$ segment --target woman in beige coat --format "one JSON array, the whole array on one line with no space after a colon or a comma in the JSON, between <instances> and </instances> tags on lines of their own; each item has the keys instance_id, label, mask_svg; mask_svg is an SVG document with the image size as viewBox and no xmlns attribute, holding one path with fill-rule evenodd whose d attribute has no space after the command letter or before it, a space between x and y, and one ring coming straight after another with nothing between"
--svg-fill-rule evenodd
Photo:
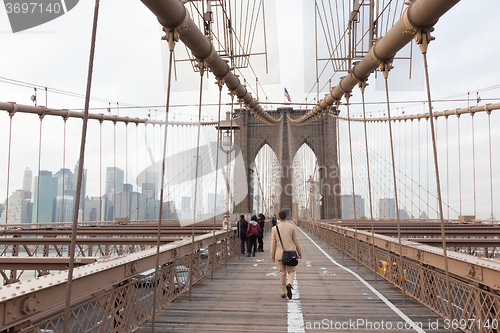
<instances>
[{"instance_id":1,"label":"woman in beige coat","mask_svg":"<svg viewBox=\"0 0 500 333\"><path fill-rule=\"evenodd\" d=\"M284 250L287 251L296 251L300 259L302 259L301 249L296 230L294 225L286 221L286 212L282 211L279 214L280 223L276 226L272 228L271 251L271 259L274 263L277 257L280 268L281 298L285 298L287 295L290 300L292 297L293 282L295 270L295 266L284 266L281 259ZM279 232L281 236L282 245L279 238L277 228L279 228ZM288 280L287 277L287 272L288 274Z\"/></svg>"}]
</instances>

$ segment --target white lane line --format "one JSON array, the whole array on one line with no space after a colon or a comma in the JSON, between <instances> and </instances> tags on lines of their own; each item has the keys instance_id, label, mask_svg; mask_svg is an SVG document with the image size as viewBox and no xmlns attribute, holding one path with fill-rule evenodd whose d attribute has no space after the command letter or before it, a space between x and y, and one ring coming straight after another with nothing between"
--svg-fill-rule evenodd
<instances>
[{"instance_id":1,"label":"white lane line","mask_svg":"<svg viewBox=\"0 0 500 333\"><path fill-rule=\"evenodd\" d=\"M345 267L337 262L329 255L300 228L296 228L301 231L325 256L334 264L352 274L367 287L380 299L390 308L397 314L405 321L416 331L420 333L427 333L408 317L391 302L386 298L359 275L353 271Z\"/></svg>"},{"instance_id":2,"label":"white lane line","mask_svg":"<svg viewBox=\"0 0 500 333\"><path fill-rule=\"evenodd\" d=\"M293 282L293 288L292 290L293 294L292 299L288 300L287 320L288 326L288 333L300 333L304 332L305 333L303 315L301 307L299 290L297 280L295 274Z\"/></svg>"}]
</instances>

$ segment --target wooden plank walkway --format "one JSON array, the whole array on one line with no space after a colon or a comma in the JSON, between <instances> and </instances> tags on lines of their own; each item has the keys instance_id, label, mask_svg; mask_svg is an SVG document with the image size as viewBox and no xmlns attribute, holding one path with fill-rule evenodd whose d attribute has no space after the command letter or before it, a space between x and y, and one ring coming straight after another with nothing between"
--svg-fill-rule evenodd
<instances>
[{"instance_id":1,"label":"wooden plank walkway","mask_svg":"<svg viewBox=\"0 0 500 333\"><path fill-rule=\"evenodd\" d=\"M156 315L155 332L312 332L316 331L343 332L431 332L436 333L449 332L444 326L444 321L431 311L409 297L404 306L401 292L380 277L376 284L374 274L363 266L358 269L355 261L347 258L343 260L337 249L298 230L298 234L303 250L303 257L296 269L296 288L292 300L282 299L280 293L278 264L270 261L270 233L264 237L264 253L257 253L255 257L236 257L228 260L227 268L221 267L215 272L213 282L207 277L192 289L192 301L188 301L188 294L182 295ZM151 321L146 321L136 332L151 332ZM422 326L420 331L411 328L410 321ZM389 301L401 312L401 316L388 306ZM345 268L340 267L331 261L327 255ZM387 299L386 303L376 294L377 292ZM358 275L365 283L361 281L348 270Z\"/></svg>"}]
</instances>

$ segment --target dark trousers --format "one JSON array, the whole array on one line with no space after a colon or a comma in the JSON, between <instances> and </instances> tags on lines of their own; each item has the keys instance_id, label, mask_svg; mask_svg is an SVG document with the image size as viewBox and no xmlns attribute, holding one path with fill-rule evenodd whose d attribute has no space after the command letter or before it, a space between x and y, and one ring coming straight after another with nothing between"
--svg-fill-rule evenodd
<instances>
[{"instance_id":1,"label":"dark trousers","mask_svg":"<svg viewBox=\"0 0 500 333\"><path fill-rule=\"evenodd\" d=\"M245 253L245 249L247 245L248 239L245 235L244 239L242 236L241 239L241 253L243 254Z\"/></svg>"},{"instance_id":2,"label":"dark trousers","mask_svg":"<svg viewBox=\"0 0 500 333\"><path fill-rule=\"evenodd\" d=\"M248 254L255 254L255 253L257 250L257 235L249 235L248 242L248 246L247 248ZM253 252L252 250L253 248Z\"/></svg>"},{"instance_id":3,"label":"dark trousers","mask_svg":"<svg viewBox=\"0 0 500 333\"><path fill-rule=\"evenodd\" d=\"M258 249L262 251L263 251L263 234L259 234L258 237Z\"/></svg>"}]
</instances>

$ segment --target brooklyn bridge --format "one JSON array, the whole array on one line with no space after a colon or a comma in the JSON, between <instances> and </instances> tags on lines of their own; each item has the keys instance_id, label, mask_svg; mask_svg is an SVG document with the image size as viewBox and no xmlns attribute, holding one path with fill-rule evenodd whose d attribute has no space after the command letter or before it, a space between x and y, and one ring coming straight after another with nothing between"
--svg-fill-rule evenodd
<instances>
[{"instance_id":1,"label":"brooklyn bridge","mask_svg":"<svg viewBox=\"0 0 500 333\"><path fill-rule=\"evenodd\" d=\"M497 220L500 154L497 149L500 101L499 63L491 59L498 50L498 31L478 29L494 23L469 20L500 9L494 2L484 7L457 0L317 0L313 1L215 0L142 0L132 4L94 2L81 3L46 27L59 32L39 31L1 35L6 38L0 81L0 154L4 157L0 166L0 277L0 332L298 332L321 331L360 332L500 332L500 226ZM272 218L282 210L296 227L303 257L297 266L291 300L279 297L279 266L270 259ZM253 257L243 255L237 221L243 216L248 220L259 213L265 214L264 249ZM478 45L486 37L491 45ZM464 76L473 67L474 76Z\"/></svg>"}]
</instances>

